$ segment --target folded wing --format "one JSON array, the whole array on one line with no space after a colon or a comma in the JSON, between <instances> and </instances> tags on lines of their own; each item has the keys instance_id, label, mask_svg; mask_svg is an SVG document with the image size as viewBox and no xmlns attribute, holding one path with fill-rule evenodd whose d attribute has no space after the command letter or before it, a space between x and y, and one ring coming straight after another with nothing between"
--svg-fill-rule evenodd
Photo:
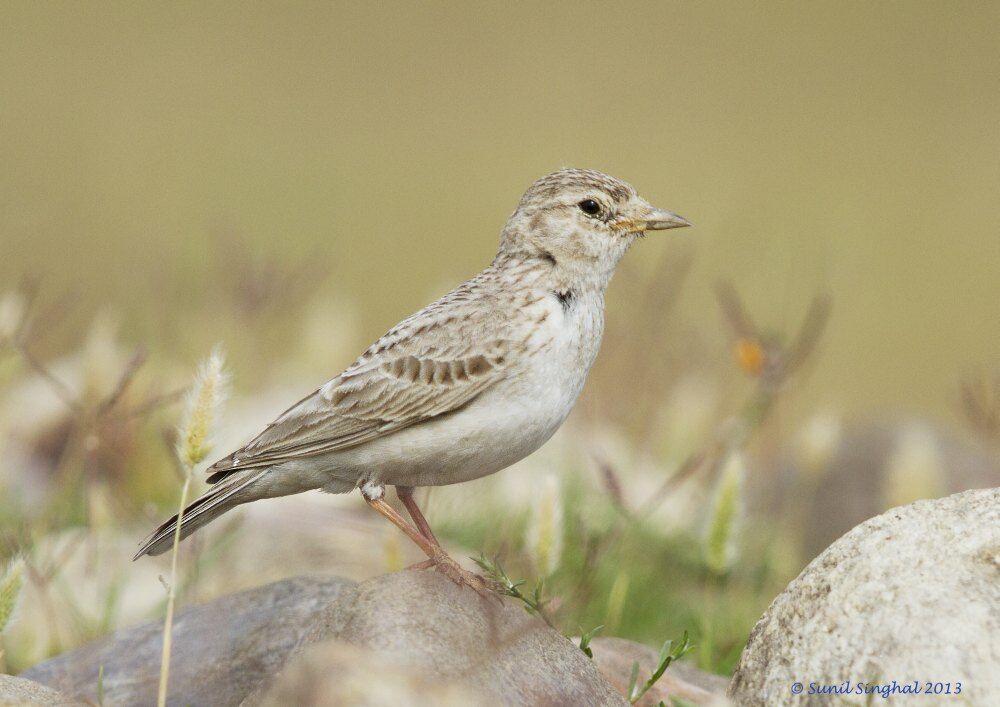
<instances>
[{"instance_id":1,"label":"folded wing","mask_svg":"<svg viewBox=\"0 0 1000 707\"><path fill-rule=\"evenodd\" d=\"M459 409L473 400L505 375L508 369L508 342L497 337L483 336L484 332L464 332L463 322L456 317L434 318L424 322L416 315L384 336L344 372L286 411L244 447L209 468L209 482L214 483L239 470L272 465L303 457L348 448Z\"/></svg>"}]
</instances>

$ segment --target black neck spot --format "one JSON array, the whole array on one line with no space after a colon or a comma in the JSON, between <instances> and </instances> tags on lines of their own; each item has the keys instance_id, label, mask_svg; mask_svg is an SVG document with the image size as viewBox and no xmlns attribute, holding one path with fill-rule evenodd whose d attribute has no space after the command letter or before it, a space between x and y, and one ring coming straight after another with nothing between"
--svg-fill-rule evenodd
<instances>
[{"instance_id":1,"label":"black neck spot","mask_svg":"<svg viewBox=\"0 0 1000 707\"><path fill-rule=\"evenodd\" d=\"M571 290L554 291L553 293L562 307L564 312L568 311L572 305L575 295Z\"/></svg>"},{"instance_id":2,"label":"black neck spot","mask_svg":"<svg viewBox=\"0 0 1000 707\"><path fill-rule=\"evenodd\" d=\"M552 253L543 250L540 255L541 259L547 262L554 267L557 265L557 260Z\"/></svg>"}]
</instances>

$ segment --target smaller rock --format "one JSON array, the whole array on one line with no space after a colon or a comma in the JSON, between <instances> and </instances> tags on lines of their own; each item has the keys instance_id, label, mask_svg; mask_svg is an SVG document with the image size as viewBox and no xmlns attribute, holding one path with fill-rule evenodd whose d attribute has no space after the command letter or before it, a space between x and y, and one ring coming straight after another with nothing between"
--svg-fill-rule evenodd
<instances>
[{"instance_id":1,"label":"smaller rock","mask_svg":"<svg viewBox=\"0 0 1000 707\"><path fill-rule=\"evenodd\" d=\"M217 599L206 604L185 608L175 616L168 705L237 705L247 693L272 676L313 624L313 617L352 582L334 577L297 577ZM103 686L106 703L123 705L156 704L163 630L161 622L153 622L122 631L33 667L22 675L96 704L99 669L104 666Z\"/></svg>"},{"instance_id":2,"label":"smaller rock","mask_svg":"<svg viewBox=\"0 0 1000 707\"><path fill-rule=\"evenodd\" d=\"M404 676L417 675L434 685L456 685L476 696L472 704L511 705L627 705L627 701L608 682L578 646L534 616L529 615L519 603L496 596L482 597L467 587L459 587L435 570L409 570L368 580L348 588L319 615L304 643L320 643L332 639L375 654L374 662L366 666L371 680L396 680L390 674L402 667ZM268 688L262 688L248 698L246 705L259 705ZM282 674L278 681L289 680ZM356 704L345 700L341 704Z\"/></svg>"},{"instance_id":3,"label":"smaller rock","mask_svg":"<svg viewBox=\"0 0 1000 707\"><path fill-rule=\"evenodd\" d=\"M47 707L53 706L66 707L83 707L83 703L68 698L59 692L29 679L2 674L0 674L0 707L16 706Z\"/></svg>"},{"instance_id":4,"label":"smaller rock","mask_svg":"<svg viewBox=\"0 0 1000 707\"><path fill-rule=\"evenodd\" d=\"M728 680L724 677L704 672L686 662L677 662L671 664L662 676L640 700L637 704L643 707L649 706L654 707L661 702L670 705L674 697L695 705L705 705L716 704L724 698ZM652 674L658 664L659 652L654 648L625 639L615 638L595 638L590 644L594 655L593 660L604 677L623 695L627 693L633 665L638 662L640 668L638 680L642 683Z\"/></svg>"},{"instance_id":5,"label":"smaller rock","mask_svg":"<svg viewBox=\"0 0 1000 707\"><path fill-rule=\"evenodd\" d=\"M398 707L465 707L479 703L476 693L453 681L434 678L415 668L385 662L382 656L366 649L336 641L329 641L309 648L292 658L259 703L261 707L285 707L292 704L301 707Z\"/></svg>"}]
</instances>

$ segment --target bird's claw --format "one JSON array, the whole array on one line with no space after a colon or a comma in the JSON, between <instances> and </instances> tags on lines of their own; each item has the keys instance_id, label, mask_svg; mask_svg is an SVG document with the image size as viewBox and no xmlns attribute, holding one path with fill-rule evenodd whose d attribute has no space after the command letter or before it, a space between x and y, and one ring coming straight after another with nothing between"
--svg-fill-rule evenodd
<instances>
[{"instance_id":1,"label":"bird's claw","mask_svg":"<svg viewBox=\"0 0 1000 707\"><path fill-rule=\"evenodd\" d=\"M480 575L462 568L453 558L442 552L434 557L411 566L410 569L428 569L432 567L446 576L458 586L468 586L484 598L492 598L503 603L500 595L496 592L497 585Z\"/></svg>"}]
</instances>

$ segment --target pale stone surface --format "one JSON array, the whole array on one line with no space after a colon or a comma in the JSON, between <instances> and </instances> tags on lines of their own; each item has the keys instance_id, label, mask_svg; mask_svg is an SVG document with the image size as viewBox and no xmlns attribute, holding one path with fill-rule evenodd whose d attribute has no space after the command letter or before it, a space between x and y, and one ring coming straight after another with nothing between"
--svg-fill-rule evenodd
<instances>
[{"instance_id":1,"label":"pale stone surface","mask_svg":"<svg viewBox=\"0 0 1000 707\"><path fill-rule=\"evenodd\" d=\"M400 666L430 681L444 684L455 683L477 694L477 703L505 705L621 705L627 704L576 645L537 618L528 615L519 603L494 597L482 597L466 587L458 587L437 571L404 571L362 582L341 594L319 617L306 642L321 642L331 638L376 653L379 659L369 672L374 680Z\"/></svg>"},{"instance_id":2,"label":"pale stone surface","mask_svg":"<svg viewBox=\"0 0 1000 707\"><path fill-rule=\"evenodd\" d=\"M288 664L259 701L260 707L287 707L291 705L310 707L465 707L482 703L478 694L456 681L432 677L413 667L386 661L379 653L333 640L311 646L289 660Z\"/></svg>"},{"instance_id":3,"label":"pale stone surface","mask_svg":"<svg viewBox=\"0 0 1000 707\"><path fill-rule=\"evenodd\" d=\"M754 628L730 686L730 695L741 705L825 705L836 699L828 695L808 695L810 684L918 682L962 683L961 704L1000 704L1000 489L980 489L893 509L856 527L822 553L778 596ZM893 705L928 704L955 698L898 694L890 696ZM840 695L841 704L867 704L865 695ZM792 696L792 684L797 681L803 684L803 695Z\"/></svg>"},{"instance_id":4,"label":"pale stone surface","mask_svg":"<svg viewBox=\"0 0 1000 707\"><path fill-rule=\"evenodd\" d=\"M57 691L26 678L0 674L0 707L26 706L39 707L82 707L83 703L72 700Z\"/></svg>"},{"instance_id":5,"label":"pale stone surface","mask_svg":"<svg viewBox=\"0 0 1000 707\"><path fill-rule=\"evenodd\" d=\"M466 587L459 587L434 570L413 570L382 576L357 584L339 578L303 577L277 582L180 611L176 617L169 697L170 705L289 704L323 705L444 704L476 704L537 705L623 705L628 704L576 645L510 600L481 596ZM103 665L106 705L155 704L162 635L160 623L150 623L124 631L31 668L23 675L80 699L96 702L98 669ZM410 701L391 701L409 691Z\"/></svg>"},{"instance_id":6,"label":"pale stone surface","mask_svg":"<svg viewBox=\"0 0 1000 707\"><path fill-rule=\"evenodd\" d=\"M317 613L352 583L335 577L297 577L228 596L177 612L174 625L169 698L170 705L238 705L247 693L273 674L310 628ZM96 704L99 667L103 665L105 705L156 704L162 639L161 621L127 629L29 669L23 676Z\"/></svg>"}]
</instances>

